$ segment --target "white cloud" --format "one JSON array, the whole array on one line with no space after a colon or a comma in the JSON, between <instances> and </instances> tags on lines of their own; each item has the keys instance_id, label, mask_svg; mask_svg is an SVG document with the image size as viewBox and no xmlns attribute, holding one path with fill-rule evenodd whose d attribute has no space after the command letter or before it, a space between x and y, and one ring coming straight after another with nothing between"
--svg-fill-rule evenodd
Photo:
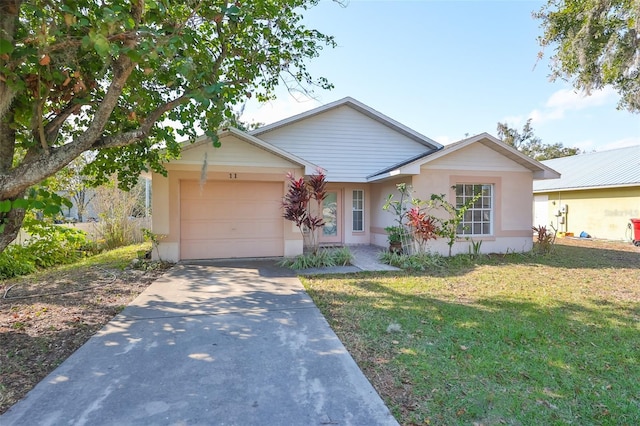
<instances>
[{"instance_id":1,"label":"white cloud","mask_svg":"<svg viewBox=\"0 0 640 426\"><path fill-rule=\"evenodd\" d=\"M603 151L626 147L633 146L640 146L640 136L636 137L628 137L624 138L608 143L597 143L593 140L589 139L576 142L571 144L572 148L573 147L579 148L581 151L586 153L594 151Z\"/></svg>"},{"instance_id":2,"label":"white cloud","mask_svg":"<svg viewBox=\"0 0 640 426\"><path fill-rule=\"evenodd\" d=\"M539 124L543 122L558 120L564 118L566 113L570 111L577 111L596 107L615 102L617 94L613 88L605 87L604 89L592 92L591 95L576 92L571 89L561 89L553 93L547 100L542 109L535 109L528 115L532 120L533 123Z\"/></svg>"},{"instance_id":3,"label":"white cloud","mask_svg":"<svg viewBox=\"0 0 640 426\"><path fill-rule=\"evenodd\" d=\"M547 108L565 110L578 110L603 105L616 100L615 99L617 95L614 89L607 86L604 89L592 92L590 96L583 93L578 93L570 89L561 89L555 92L550 96L545 105Z\"/></svg>"},{"instance_id":4,"label":"white cloud","mask_svg":"<svg viewBox=\"0 0 640 426\"><path fill-rule=\"evenodd\" d=\"M538 124L543 122L548 121L558 120L564 118L565 113L565 109L550 109L544 110L534 109L529 115L533 123L537 123Z\"/></svg>"},{"instance_id":5,"label":"white cloud","mask_svg":"<svg viewBox=\"0 0 640 426\"><path fill-rule=\"evenodd\" d=\"M591 152L597 149L596 145L594 141L589 139L590 140L585 140L574 143L571 144L571 147L580 149L581 152L586 153Z\"/></svg>"}]
</instances>

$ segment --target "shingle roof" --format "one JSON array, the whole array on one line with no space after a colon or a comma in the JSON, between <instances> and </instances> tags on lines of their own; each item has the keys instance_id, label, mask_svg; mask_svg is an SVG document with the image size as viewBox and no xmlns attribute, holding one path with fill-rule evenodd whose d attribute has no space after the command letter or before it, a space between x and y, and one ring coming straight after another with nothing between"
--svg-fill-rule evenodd
<instances>
[{"instance_id":1,"label":"shingle roof","mask_svg":"<svg viewBox=\"0 0 640 426\"><path fill-rule=\"evenodd\" d=\"M603 188L630 186L640 186L640 145L605 151L583 154L543 161L543 164L556 170L561 173L561 178L533 182L533 192L546 192L556 190Z\"/></svg>"}]
</instances>

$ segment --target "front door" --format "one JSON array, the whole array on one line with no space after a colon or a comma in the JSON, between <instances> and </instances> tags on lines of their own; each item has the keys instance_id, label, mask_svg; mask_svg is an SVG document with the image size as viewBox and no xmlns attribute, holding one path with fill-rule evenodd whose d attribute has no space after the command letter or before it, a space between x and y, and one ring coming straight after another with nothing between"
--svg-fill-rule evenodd
<instances>
[{"instance_id":1,"label":"front door","mask_svg":"<svg viewBox=\"0 0 640 426\"><path fill-rule=\"evenodd\" d=\"M342 243L342 233L341 206L342 190L329 190L326 197L323 201L323 217L325 223L323 229L320 230L319 241L325 244L338 243Z\"/></svg>"}]
</instances>

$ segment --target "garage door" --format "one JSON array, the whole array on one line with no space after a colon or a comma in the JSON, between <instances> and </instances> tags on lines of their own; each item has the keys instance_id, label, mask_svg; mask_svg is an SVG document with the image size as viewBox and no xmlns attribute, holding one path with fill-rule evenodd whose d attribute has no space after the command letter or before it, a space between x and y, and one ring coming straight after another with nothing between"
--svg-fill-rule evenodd
<instances>
[{"instance_id":1,"label":"garage door","mask_svg":"<svg viewBox=\"0 0 640 426\"><path fill-rule=\"evenodd\" d=\"M181 181L181 202L181 259L191 259L282 256L284 252L282 211L281 204L284 188L283 183L271 182L224 182L210 181L201 187L198 181Z\"/></svg>"}]
</instances>

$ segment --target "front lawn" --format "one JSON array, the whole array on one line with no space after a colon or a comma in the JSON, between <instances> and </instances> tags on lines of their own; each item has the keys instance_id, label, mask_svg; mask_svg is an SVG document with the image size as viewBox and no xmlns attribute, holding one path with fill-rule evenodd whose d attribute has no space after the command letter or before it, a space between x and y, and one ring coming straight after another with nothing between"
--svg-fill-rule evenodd
<instances>
[{"instance_id":1,"label":"front lawn","mask_svg":"<svg viewBox=\"0 0 640 426\"><path fill-rule=\"evenodd\" d=\"M479 424L577 424L640 425L640 249L627 244L562 239L552 255L540 256L515 254L480 258L470 262L450 262L448 268L424 273L387 273L305 278L303 283L336 332L401 424Z\"/></svg>"}]
</instances>

